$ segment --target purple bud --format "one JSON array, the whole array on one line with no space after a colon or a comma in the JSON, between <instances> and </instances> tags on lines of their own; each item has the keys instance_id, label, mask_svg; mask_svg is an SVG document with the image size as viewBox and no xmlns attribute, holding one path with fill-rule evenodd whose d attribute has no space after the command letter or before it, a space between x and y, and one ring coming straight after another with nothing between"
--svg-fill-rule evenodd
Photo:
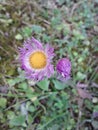
<instances>
[{"instance_id":1,"label":"purple bud","mask_svg":"<svg viewBox=\"0 0 98 130\"><path fill-rule=\"evenodd\" d=\"M56 66L57 73L59 74L60 78L58 79L62 80L65 80L70 79L71 67L71 63L69 59L67 58L63 58L59 60Z\"/></svg>"}]
</instances>

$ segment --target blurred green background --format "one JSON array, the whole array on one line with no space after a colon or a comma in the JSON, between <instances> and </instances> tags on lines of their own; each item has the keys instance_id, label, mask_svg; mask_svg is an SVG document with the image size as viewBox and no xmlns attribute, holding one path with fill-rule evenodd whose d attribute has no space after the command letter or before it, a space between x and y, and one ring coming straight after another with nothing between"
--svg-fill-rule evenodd
<instances>
[{"instance_id":1,"label":"blurred green background","mask_svg":"<svg viewBox=\"0 0 98 130\"><path fill-rule=\"evenodd\" d=\"M98 111L98 0L0 0L0 130L98 130L98 113L94 117L94 113ZM49 79L46 79L34 85L33 81L29 81L25 79L24 72L21 70L19 61L18 60L19 54L18 47L23 46L23 41L32 36L33 36L45 44L48 43L52 45L55 49L56 56L53 58L55 64L58 59L64 57L68 57L71 61L72 65L71 80L65 83L62 83L57 80L55 75Z\"/></svg>"}]
</instances>

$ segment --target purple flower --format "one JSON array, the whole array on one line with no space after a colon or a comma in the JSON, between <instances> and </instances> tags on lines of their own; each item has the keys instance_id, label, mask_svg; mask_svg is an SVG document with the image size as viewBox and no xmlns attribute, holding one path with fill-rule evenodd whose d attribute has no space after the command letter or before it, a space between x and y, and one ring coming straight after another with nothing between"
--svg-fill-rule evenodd
<instances>
[{"instance_id":1,"label":"purple flower","mask_svg":"<svg viewBox=\"0 0 98 130\"><path fill-rule=\"evenodd\" d=\"M19 48L20 53L20 57L19 57L21 64L22 68L22 70L23 68L26 73L26 77L29 79L33 79L35 81L39 81L45 78L45 77L49 77L47 78L52 77L50 76L54 73L54 69L52 63L51 65L52 59L54 56L54 48L52 48L48 43L45 48L41 45L43 44L41 43L33 37L31 38L24 42L24 43L23 47Z\"/></svg>"},{"instance_id":2,"label":"purple flower","mask_svg":"<svg viewBox=\"0 0 98 130\"><path fill-rule=\"evenodd\" d=\"M63 58L59 60L56 66L57 73L58 75L58 79L62 81L66 81L66 80L70 79L71 67L71 63L69 59L67 58Z\"/></svg>"}]
</instances>

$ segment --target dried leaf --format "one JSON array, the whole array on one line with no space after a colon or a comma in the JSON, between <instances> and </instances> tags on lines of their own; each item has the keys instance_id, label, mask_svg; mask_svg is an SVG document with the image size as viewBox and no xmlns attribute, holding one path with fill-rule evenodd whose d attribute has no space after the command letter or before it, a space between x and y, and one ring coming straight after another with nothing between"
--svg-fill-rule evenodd
<instances>
[{"instance_id":1,"label":"dried leaf","mask_svg":"<svg viewBox=\"0 0 98 130\"><path fill-rule=\"evenodd\" d=\"M84 98L91 99L92 99L92 95L86 90L85 89L77 88L78 93L81 98L86 99Z\"/></svg>"}]
</instances>

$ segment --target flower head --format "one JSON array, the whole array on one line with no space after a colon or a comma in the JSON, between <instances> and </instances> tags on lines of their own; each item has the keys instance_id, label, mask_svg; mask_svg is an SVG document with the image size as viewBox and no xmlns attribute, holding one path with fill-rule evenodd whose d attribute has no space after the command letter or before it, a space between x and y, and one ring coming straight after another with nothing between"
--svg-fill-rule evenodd
<instances>
[{"instance_id":1,"label":"flower head","mask_svg":"<svg viewBox=\"0 0 98 130\"><path fill-rule=\"evenodd\" d=\"M64 81L68 79L70 79L71 67L71 63L69 59L67 58L63 58L59 60L56 66L56 71L57 69L58 76L60 80Z\"/></svg>"},{"instance_id":2,"label":"flower head","mask_svg":"<svg viewBox=\"0 0 98 130\"><path fill-rule=\"evenodd\" d=\"M24 69L26 73L26 75L28 79L32 79L36 81L39 81L45 78L46 77L50 78L49 77L54 73L53 65L51 64L52 60L52 59L54 56L54 48L52 48L48 43L45 48L41 45L43 44L41 43L33 37L32 38L27 40L27 41L24 42L23 48L20 48L20 59L19 57L22 67L22 69Z\"/></svg>"}]
</instances>

